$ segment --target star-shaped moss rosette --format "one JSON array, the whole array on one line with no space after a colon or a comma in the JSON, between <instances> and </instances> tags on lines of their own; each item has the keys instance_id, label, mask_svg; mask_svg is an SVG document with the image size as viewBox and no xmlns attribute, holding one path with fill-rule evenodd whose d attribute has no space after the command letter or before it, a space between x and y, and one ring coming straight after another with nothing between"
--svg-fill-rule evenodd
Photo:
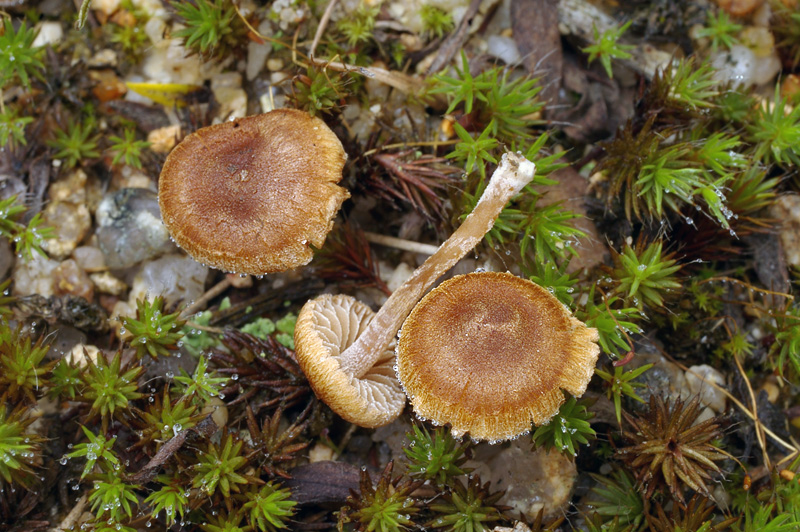
<instances>
[{"instance_id":1,"label":"star-shaped moss rosette","mask_svg":"<svg viewBox=\"0 0 800 532\"><path fill-rule=\"evenodd\" d=\"M40 453L40 447L44 439L32 433L27 432L28 427L39 417L30 415L30 410L24 407L15 409L9 412L5 404L0 404L0 491L4 490L6 484L28 486L35 478L34 472L36 460Z\"/></svg>"},{"instance_id":2,"label":"star-shaped moss rosette","mask_svg":"<svg viewBox=\"0 0 800 532\"><path fill-rule=\"evenodd\" d=\"M401 477L392 478L393 462L389 462L383 471L375 487L366 468L362 469L360 480L360 495L354 492L348 498L345 506L339 511L339 530L344 524L352 523L357 531L388 531L404 529L413 526L412 516L419 511L416 500L410 494L424 482L406 479L401 481Z\"/></svg>"},{"instance_id":3,"label":"star-shaped moss rosette","mask_svg":"<svg viewBox=\"0 0 800 532\"><path fill-rule=\"evenodd\" d=\"M164 314L164 297L158 296L151 301L146 298L137 300L137 311L136 318L124 318L123 321L125 333L124 337L128 340L129 344L136 349L136 355L139 360L148 355L155 360L159 356L169 356L173 350L178 349L178 343L184 336L180 329L185 322L179 318L179 312Z\"/></svg>"},{"instance_id":4,"label":"star-shaped moss rosette","mask_svg":"<svg viewBox=\"0 0 800 532\"><path fill-rule=\"evenodd\" d=\"M673 403L651 394L648 412L639 418L624 413L625 420L633 427L631 431L623 431L622 436L630 445L618 449L617 456L633 471L640 486L645 488L644 498L649 499L657 489L667 487L674 498L684 505L683 490L687 487L708 498L713 498L707 484L712 478L712 473L722 473L716 462L732 456L710 442L721 436L719 418L714 418L695 424L701 410L698 395L687 403L679 399Z\"/></svg>"}]
</instances>

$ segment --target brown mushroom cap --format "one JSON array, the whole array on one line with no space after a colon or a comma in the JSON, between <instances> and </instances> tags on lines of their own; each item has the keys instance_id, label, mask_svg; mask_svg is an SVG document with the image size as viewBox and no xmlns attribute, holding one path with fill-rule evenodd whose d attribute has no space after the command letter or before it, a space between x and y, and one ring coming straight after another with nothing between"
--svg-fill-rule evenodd
<instances>
[{"instance_id":1,"label":"brown mushroom cap","mask_svg":"<svg viewBox=\"0 0 800 532\"><path fill-rule=\"evenodd\" d=\"M530 430L531 423L542 424L556 414L564 399L562 388L577 396L583 395L592 376L599 353L598 332L573 317L563 304L543 287L508 273L483 272L458 276L444 282L421 300L403 324L397 350L398 376L417 414L440 424L450 423L455 436L468 432L472 438L494 441L512 438Z\"/></svg>"},{"instance_id":2,"label":"brown mushroom cap","mask_svg":"<svg viewBox=\"0 0 800 532\"><path fill-rule=\"evenodd\" d=\"M163 220L176 243L187 251L195 260L222 270L258 275L285 270L306 264L314 257L310 246L321 247L333 224L332 219L349 193L337 185L341 178L346 156L340 141L323 121L299 110L279 109L271 112L203 128L186 137L167 157L159 181L159 201Z\"/></svg>"},{"instance_id":3,"label":"brown mushroom cap","mask_svg":"<svg viewBox=\"0 0 800 532\"><path fill-rule=\"evenodd\" d=\"M381 352L377 360L364 375L356 375L348 369L354 365L345 361L344 357L353 355L346 350L366 329L375 314L368 306L347 295L323 295L306 303L298 316L295 331L295 343L298 362L318 397L330 406L332 410L351 423L368 428L383 426L398 417L405 405L406 397L398 382L393 368L395 360L394 342Z\"/></svg>"}]
</instances>

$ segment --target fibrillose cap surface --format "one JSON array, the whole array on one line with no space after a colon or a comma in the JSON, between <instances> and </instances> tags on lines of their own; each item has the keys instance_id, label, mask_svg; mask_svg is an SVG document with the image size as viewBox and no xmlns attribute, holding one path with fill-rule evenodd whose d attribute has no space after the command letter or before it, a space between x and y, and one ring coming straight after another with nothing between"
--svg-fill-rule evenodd
<instances>
[{"instance_id":1,"label":"fibrillose cap surface","mask_svg":"<svg viewBox=\"0 0 800 532\"><path fill-rule=\"evenodd\" d=\"M197 261L225 271L258 275L286 270L307 264L314 255L310 246L321 247L333 224L332 219L349 193L337 185L341 178L346 155L340 141L323 121L299 110L279 109L271 112L203 128L186 137L167 157L159 181L159 201L163 220L174 240Z\"/></svg>"},{"instance_id":2,"label":"fibrillose cap surface","mask_svg":"<svg viewBox=\"0 0 800 532\"><path fill-rule=\"evenodd\" d=\"M353 375L343 369L342 354L365 330L375 314L368 306L349 296L326 294L307 302L299 313L295 329L296 358L318 398L344 419L359 426L373 428L385 425L397 418L405 406L406 398L393 370L395 361L394 342L380 355L374 365L362 376Z\"/></svg>"},{"instance_id":3,"label":"fibrillose cap surface","mask_svg":"<svg viewBox=\"0 0 800 532\"><path fill-rule=\"evenodd\" d=\"M563 304L548 291L532 282L507 273L485 272L458 276L443 283L423 298L403 324L397 350L398 376L417 414L440 424L449 423L455 436L468 433L472 438L493 441L513 438L530 430L531 423L541 424L550 420L564 401L563 389L576 396L583 395L592 376L599 353L598 332L573 317Z\"/></svg>"}]
</instances>

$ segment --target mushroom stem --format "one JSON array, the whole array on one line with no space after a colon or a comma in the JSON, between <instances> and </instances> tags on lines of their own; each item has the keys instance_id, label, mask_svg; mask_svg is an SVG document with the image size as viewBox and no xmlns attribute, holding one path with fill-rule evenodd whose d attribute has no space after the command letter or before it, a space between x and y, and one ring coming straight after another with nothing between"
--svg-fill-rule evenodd
<instances>
[{"instance_id":1,"label":"mushroom stem","mask_svg":"<svg viewBox=\"0 0 800 532\"><path fill-rule=\"evenodd\" d=\"M428 244L424 244L417 242L372 232L364 231L364 236L368 242L377 244L405 251L409 251L415 253L424 254L430 256L434 255L438 251L439 246Z\"/></svg>"},{"instance_id":2,"label":"mushroom stem","mask_svg":"<svg viewBox=\"0 0 800 532\"><path fill-rule=\"evenodd\" d=\"M374 364L395 337L405 319L420 299L436 280L479 243L486 233L490 230L506 203L534 178L535 165L521 155L508 152L504 155L477 204L458 229L414 272L410 278L391 295L361 335L339 356L342 369L358 378L362 377Z\"/></svg>"}]
</instances>

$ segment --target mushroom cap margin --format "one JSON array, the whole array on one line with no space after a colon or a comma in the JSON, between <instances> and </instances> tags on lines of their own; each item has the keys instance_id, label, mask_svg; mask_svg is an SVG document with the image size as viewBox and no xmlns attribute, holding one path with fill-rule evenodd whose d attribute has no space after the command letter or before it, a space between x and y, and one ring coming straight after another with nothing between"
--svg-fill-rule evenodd
<instances>
[{"instance_id":1,"label":"mushroom cap margin","mask_svg":"<svg viewBox=\"0 0 800 532\"><path fill-rule=\"evenodd\" d=\"M342 418L359 426L373 428L386 425L398 417L405 407L406 397L397 379L394 368L395 361L394 342L382 354L372 369L359 379L343 371L339 361L340 354L362 333L374 316L373 311L366 305L349 296L325 294L309 301L303 307L298 316L295 329L295 343L298 362L317 396Z\"/></svg>"}]
</instances>

